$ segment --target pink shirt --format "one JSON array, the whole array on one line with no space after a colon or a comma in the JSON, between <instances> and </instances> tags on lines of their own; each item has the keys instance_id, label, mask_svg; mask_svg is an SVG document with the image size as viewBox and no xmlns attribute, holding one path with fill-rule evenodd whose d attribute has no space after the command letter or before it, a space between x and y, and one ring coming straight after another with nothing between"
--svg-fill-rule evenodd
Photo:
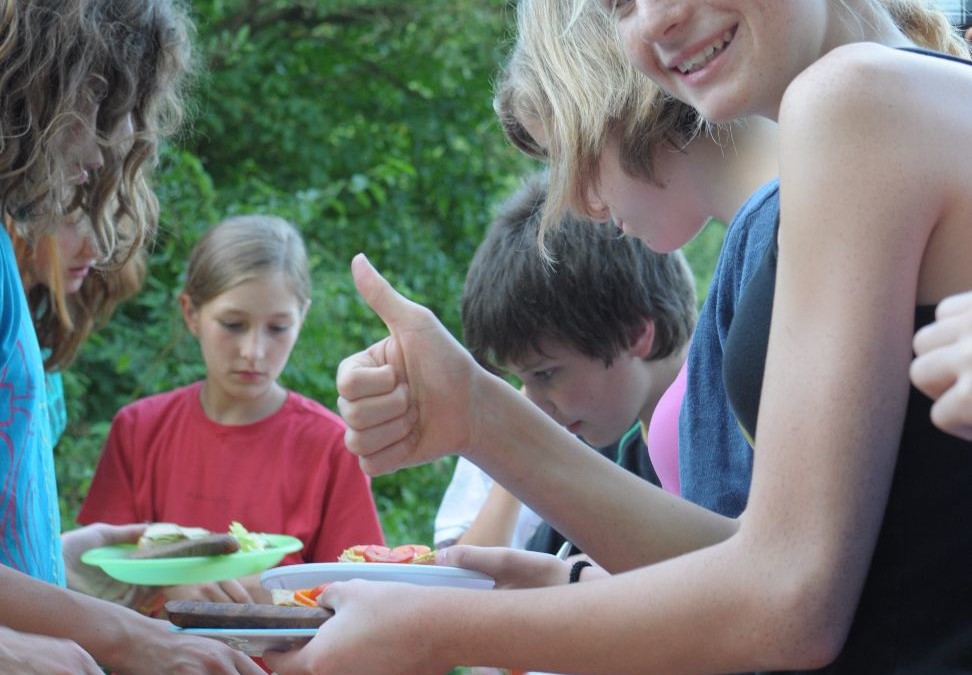
<instances>
[{"instance_id":1,"label":"pink shirt","mask_svg":"<svg viewBox=\"0 0 972 675\"><path fill-rule=\"evenodd\" d=\"M679 416L686 385L686 364L684 364L673 382L659 400L653 412L648 429L646 443L653 466L664 489L675 494L680 494L678 428Z\"/></svg>"}]
</instances>

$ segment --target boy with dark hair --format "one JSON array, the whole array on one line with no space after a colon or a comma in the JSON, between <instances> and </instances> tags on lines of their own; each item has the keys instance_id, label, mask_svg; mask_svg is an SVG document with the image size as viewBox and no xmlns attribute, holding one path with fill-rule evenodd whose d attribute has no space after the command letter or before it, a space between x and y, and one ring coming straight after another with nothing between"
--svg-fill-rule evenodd
<instances>
[{"instance_id":1,"label":"boy with dark hair","mask_svg":"<svg viewBox=\"0 0 972 675\"><path fill-rule=\"evenodd\" d=\"M545 259L537 239L546 197L546 178L537 174L505 202L470 264L462 299L464 343L478 362L494 372L513 375L522 382L522 392L544 411L611 460L650 481L677 492L677 434L671 431L677 422L680 397L665 420L651 420L657 404L679 375L696 317L696 297L692 274L681 253L661 254L652 251L640 240L622 235L615 226L567 215L544 239ZM436 517L436 544L441 546L459 542L483 545L511 545L554 553L564 540L545 525L536 530L540 520L471 463L461 459Z\"/></svg>"}]
</instances>

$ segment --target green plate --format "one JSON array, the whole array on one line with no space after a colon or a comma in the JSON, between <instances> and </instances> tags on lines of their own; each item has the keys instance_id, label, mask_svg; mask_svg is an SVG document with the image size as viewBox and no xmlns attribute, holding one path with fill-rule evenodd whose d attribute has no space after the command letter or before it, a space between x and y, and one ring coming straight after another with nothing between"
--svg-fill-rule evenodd
<instances>
[{"instance_id":1,"label":"green plate","mask_svg":"<svg viewBox=\"0 0 972 675\"><path fill-rule=\"evenodd\" d=\"M81 561L90 565L101 567L104 572L115 579L129 583L143 585L176 585L215 582L258 573L274 566L287 554L303 549L303 543L295 537L277 534L265 534L270 546L263 550L220 555L154 559L131 559L127 557L135 548L135 544L123 544L92 549L85 552L81 557Z\"/></svg>"}]
</instances>

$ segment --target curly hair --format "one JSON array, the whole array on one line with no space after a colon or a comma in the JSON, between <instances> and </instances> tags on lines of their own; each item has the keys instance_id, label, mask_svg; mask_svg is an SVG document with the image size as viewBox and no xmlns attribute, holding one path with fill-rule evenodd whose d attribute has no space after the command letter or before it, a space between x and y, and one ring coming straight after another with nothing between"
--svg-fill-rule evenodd
<instances>
[{"instance_id":1,"label":"curly hair","mask_svg":"<svg viewBox=\"0 0 972 675\"><path fill-rule=\"evenodd\" d=\"M153 191L139 189L138 184L153 164L160 141L177 130L184 118L185 90L192 67L191 23L179 0L7 0L0 11L0 166L0 203L5 213L13 217L27 239L54 228L63 214L82 207L90 217L96 243L106 260L122 261L153 236L158 220L158 205ZM59 151L75 135L94 135L104 158L104 165L93 173L90 180L69 190L65 181L68 169ZM134 135L117 139L116 132L130 117ZM118 231L115 223L131 222L129 231Z\"/></svg>"}]
</instances>

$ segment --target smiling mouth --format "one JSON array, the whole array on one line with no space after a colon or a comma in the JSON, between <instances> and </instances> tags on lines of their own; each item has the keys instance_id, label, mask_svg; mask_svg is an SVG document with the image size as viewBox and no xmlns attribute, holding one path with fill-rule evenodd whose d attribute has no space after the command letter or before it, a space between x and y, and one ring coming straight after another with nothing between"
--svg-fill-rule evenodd
<instances>
[{"instance_id":1,"label":"smiling mouth","mask_svg":"<svg viewBox=\"0 0 972 675\"><path fill-rule=\"evenodd\" d=\"M693 57L684 61L676 66L677 70L684 75L687 75L701 70L728 46L731 42L734 36L734 31L726 31L722 36L716 39L700 51Z\"/></svg>"}]
</instances>

